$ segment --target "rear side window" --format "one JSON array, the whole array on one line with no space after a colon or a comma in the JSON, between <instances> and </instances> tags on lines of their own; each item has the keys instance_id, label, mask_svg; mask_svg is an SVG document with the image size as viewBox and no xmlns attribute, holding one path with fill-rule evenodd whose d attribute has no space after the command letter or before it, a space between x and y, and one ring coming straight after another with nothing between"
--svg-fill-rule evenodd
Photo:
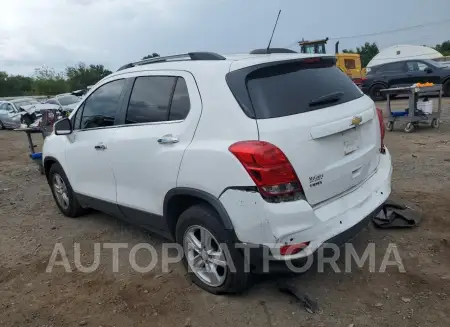
<instances>
[{"instance_id":1,"label":"rear side window","mask_svg":"<svg viewBox=\"0 0 450 327\"><path fill-rule=\"evenodd\" d=\"M334 59L315 59L319 62L305 62L304 60L292 61L279 64L272 64L249 72L247 76L240 76L246 80L246 85L251 104L247 103L244 92L235 88L243 88L242 84L237 81L236 76L227 79L230 88L243 109L249 115L247 106L252 105L254 113L253 118L264 119L288 116L321 109L354 100L363 96L362 92L356 87L349 77L334 65ZM228 74L243 74L239 70Z\"/></svg>"},{"instance_id":2,"label":"rear side window","mask_svg":"<svg viewBox=\"0 0 450 327\"><path fill-rule=\"evenodd\" d=\"M404 62L394 62L396 63L392 63L384 65L378 68L377 73L392 72L401 72L405 70L404 67Z\"/></svg>"},{"instance_id":3,"label":"rear side window","mask_svg":"<svg viewBox=\"0 0 450 327\"><path fill-rule=\"evenodd\" d=\"M129 102L126 118L126 124L167 121L169 118L169 108L172 95L177 77L159 76L145 76L143 77L138 77L135 81Z\"/></svg>"},{"instance_id":4,"label":"rear side window","mask_svg":"<svg viewBox=\"0 0 450 327\"><path fill-rule=\"evenodd\" d=\"M177 80L177 82L171 103L170 111L169 120L181 120L185 119L190 109L190 101L187 86L184 78L180 77Z\"/></svg>"}]
</instances>

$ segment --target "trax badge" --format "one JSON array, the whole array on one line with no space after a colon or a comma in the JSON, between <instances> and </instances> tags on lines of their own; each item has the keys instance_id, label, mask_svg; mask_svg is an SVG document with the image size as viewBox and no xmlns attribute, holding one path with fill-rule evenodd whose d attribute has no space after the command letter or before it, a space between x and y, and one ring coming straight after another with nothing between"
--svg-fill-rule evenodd
<instances>
[{"instance_id":1,"label":"trax badge","mask_svg":"<svg viewBox=\"0 0 450 327\"><path fill-rule=\"evenodd\" d=\"M351 125L356 127L356 126L360 125L360 124L362 121L362 117L360 116L356 116L354 117L353 118L351 124Z\"/></svg>"}]
</instances>

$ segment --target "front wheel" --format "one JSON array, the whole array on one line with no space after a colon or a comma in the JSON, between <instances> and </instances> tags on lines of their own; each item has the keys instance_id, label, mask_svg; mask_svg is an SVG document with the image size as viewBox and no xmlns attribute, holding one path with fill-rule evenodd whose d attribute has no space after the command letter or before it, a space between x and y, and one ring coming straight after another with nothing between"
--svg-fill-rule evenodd
<instances>
[{"instance_id":1,"label":"front wheel","mask_svg":"<svg viewBox=\"0 0 450 327\"><path fill-rule=\"evenodd\" d=\"M79 203L63 169L58 163L54 163L51 167L49 171L48 178L48 182L50 186L53 196L58 207L63 214L68 217L74 218L79 216L85 213L85 209L82 208Z\"/></svg>"},{"instance_id":2,"label":"front wheel","mask_svg":"<svg viewBox=\"0 0 450 327\"><path fill-rule=\"evenodd\" d=\"M178 221L176 228L176 240L183 247L184 253L183 262L188 271L188 275L196 285L209 292L214 294L231 293L238 293L243 291L249 287L249 278L250 272L245 271L244 258L243 254L236 248L230 236L229 231L225 230L219 219L218 214L210 207L206 205L194 205L182 213Z\"/></svg>"},{"instance_id":3,"label":"front wheel","mask_svg":"<svg viewBox=\"0 0 450 327\"><path fill-rule=\"evenodd\" d=\"M0 122L0 130L2 130L6 129L1 120Z\"/></svg>"}]
</instances>

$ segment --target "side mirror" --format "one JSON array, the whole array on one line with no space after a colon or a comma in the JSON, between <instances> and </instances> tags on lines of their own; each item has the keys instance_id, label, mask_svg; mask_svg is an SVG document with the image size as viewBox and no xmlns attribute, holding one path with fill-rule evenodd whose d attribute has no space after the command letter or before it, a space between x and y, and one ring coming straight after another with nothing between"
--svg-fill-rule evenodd
<instances>
[{"instance_id":1,"label":"side mirror","mask_svg":"<svg viewBox=\"0 0 450 327\"><path fill-rule=\"evenodd\" d=\"M423 70L427 73L432 73L433 71L433 69L429 67L427 67Z\"/></svg>"},{"instance_id":2,"label":"side mirror","mask_svg":"<svg viewBox=\"0 0 450 327\"><path fill-rule=\"evenodd\" d=\"M54 125L54 129L55 135L68 135L72 133L73 129L72 130L72 125L70 119L66 118L63 118L55 123Z\"/></svg>"}]
</instances>

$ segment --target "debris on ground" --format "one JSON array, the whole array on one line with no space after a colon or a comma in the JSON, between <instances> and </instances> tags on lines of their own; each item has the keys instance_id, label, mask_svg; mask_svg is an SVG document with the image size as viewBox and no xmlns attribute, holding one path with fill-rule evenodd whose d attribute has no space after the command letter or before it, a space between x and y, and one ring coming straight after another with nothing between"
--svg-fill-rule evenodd
<instances>
[{"instance_id":1,"label":"debris on ground","mask_svg":"<svg viewBox=\"0 0 450 327\"><path fill-rule=\"evenodd\" d=\"M299 301L304 305L306 311L310 313L315 313L319 310L317 301L313 300L305 293L304 293L297 288L294 284L286 281L283 281L278 283L278 288L280 292L287 293L292 295Z\"/></svg>"},{"instance_id":2,"label":"debris on ground","mask_svg":"<svg viewBox=\"0 0 450 327\"><path fill-rule=\"evenodd\" d=\"M379 213L375 216L372 220L375 226L379 228L395 228L414 227L418 226L421 220L421 215L416 211L411 208L401 204L388 200L383 206Z\"/></svg>"}]
</instances>

